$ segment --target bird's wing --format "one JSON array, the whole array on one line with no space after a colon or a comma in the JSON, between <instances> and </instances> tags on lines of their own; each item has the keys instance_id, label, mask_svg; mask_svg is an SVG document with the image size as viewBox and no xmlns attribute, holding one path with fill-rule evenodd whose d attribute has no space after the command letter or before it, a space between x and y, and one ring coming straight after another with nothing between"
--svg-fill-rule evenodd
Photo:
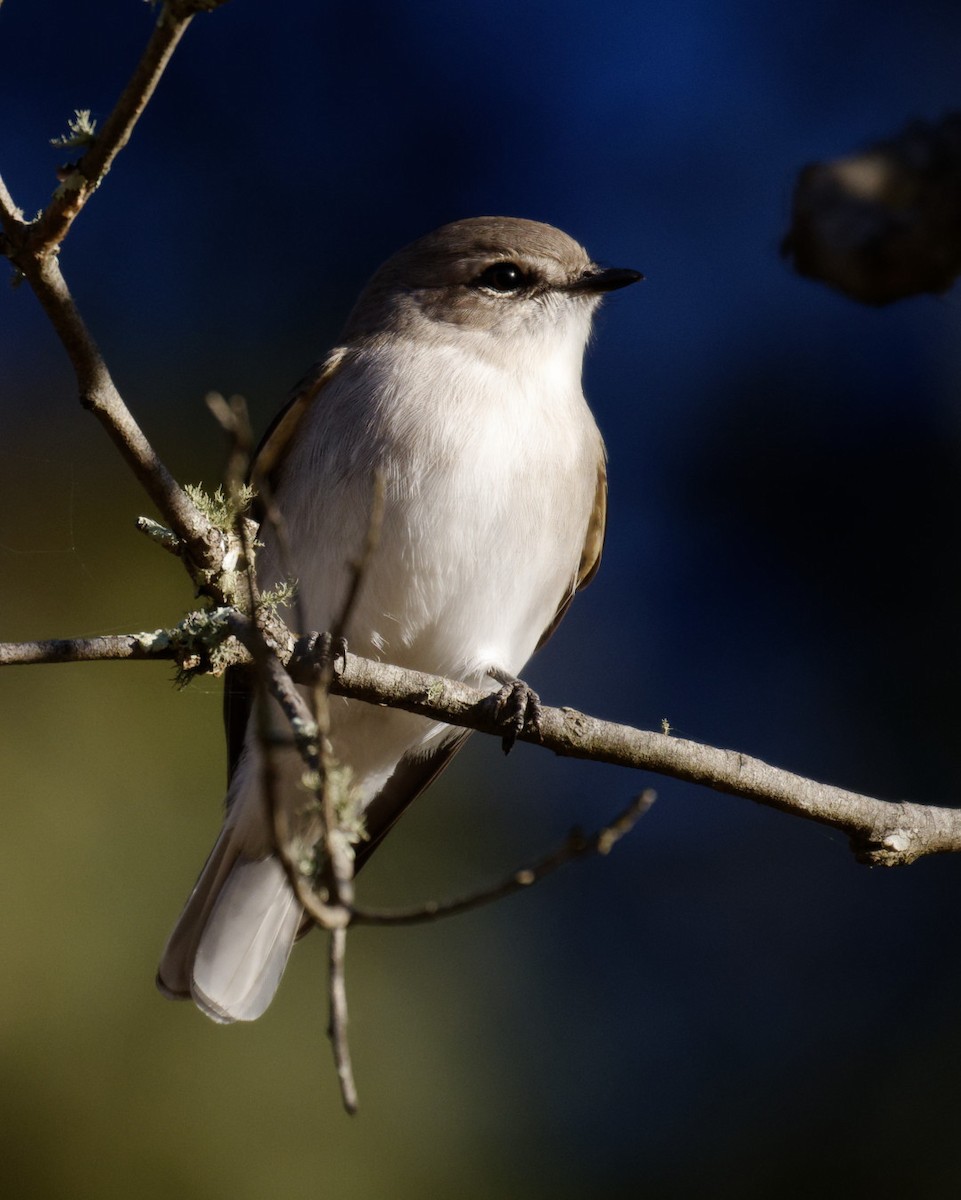
<instances>
[{"instance_id":1,"label":"bird's wing","mask_svg":"<svg viewBox=\"0 0 961 1200\"><path fill-rule=\"evenodd\" d=\"M292 391L289 399L268 428L254 456L249 476L254 485L274 490L293 437L304 416L325 386L337 375L349 355L347 349L341 347L334 350L311 371ZM223 707L228 766L228 783L232 777L244 745L246 731L252 707L253 693L248 668L234 667L226 670ZM256 519L263 521L264 503L255 499L253 512Z\"/></svg>"},{"instance_id":2,"label":"bird's wing","mask_svg":"<svg viewBox=\"0 0 961 1200\"><path fill-rule=\"evenodd\" d=\"M384 786L364 809L365 840L357 846L355 870L359 870L404 811L446 768L473 731L462 728L426 757L404 756Z\"/></svg>"},{"instance_id":3,"label":"bird's wing","mask_svg":"<svg viewBox=\"0 0 961 1200\"><path fill-rule=\"evenodd\" d=\"M542 635L535 649L540 649L552 636L573 600L575 593L590 584L599 567L605 539L607 516L607 477L605 461L602 457L598 465L595 498L578 567L570 586L563 596L552 621Z\"/></svg>"},{"instance_id":4,"label":"bird's wing","mask_svg":"<svg viewBox=\"0 0 961 1200\"><path fill-rule=\"evenodd\" d=\"M256 485L258 480L265 481L271 486L275 483L284 459L290 447L291 440L305 414L325 386L335 378L349 357L349 350L343 346L335 349L313 369L294 388L286 405L282 408L268 428L254 456L250 477Z\"/></svg>"}]
</instances>

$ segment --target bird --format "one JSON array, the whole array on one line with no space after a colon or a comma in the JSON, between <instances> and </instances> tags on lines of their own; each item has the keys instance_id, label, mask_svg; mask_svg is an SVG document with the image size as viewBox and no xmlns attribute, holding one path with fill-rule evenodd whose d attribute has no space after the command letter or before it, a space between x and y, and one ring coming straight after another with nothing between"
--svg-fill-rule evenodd
<instances>
[{"instance_id":1,"label":"bird","mask_svg":"<svg viewBox=\"0 0 961 1200\"><path fill-rule=\"evenodd\" d=\"M594 578L602 554L607 514L606 451L582 388L582 364L596 309L605 295L643 278L635 269L600 267L577 241L553 226L521 218L477 217L451 222L401 248L376 271L353 306L338 344L300 384L262 441L252 477L267 479L286 535L263 523L256 566L262 588L295 578L298 614L314 630L329 630L343 608L351 567L370 527L374 476L382 481L382 512L377 548L368 560L345 634L353 653L466 682L537 713L537 697L517 678L531 656L551 636L577 592ZM162 954L156 984L168 998L189 998L216 1023L256 1020L269 1006L306 918L273 845L263 793L263 745L251 696L228 689L228 739L231 764L223 828ZM364 818L365 838L356 851L359 866L413 799L444 769L470 732L399 710L331 696L329 741L333 757L348 773L352 803ZM272 751L277 796L294 818L308 797L300 782L305 767L290 746Z\"/></svg>"}]
</instances>

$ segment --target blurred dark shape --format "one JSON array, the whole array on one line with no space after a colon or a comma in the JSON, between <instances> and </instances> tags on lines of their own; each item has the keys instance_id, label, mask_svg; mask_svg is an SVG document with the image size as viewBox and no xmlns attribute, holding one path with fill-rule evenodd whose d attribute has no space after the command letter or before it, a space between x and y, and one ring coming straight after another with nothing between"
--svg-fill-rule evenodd
<instances>
[{"instance_id":1,"label":"blurred dark shape","mask_svg":"<svg viewBox=\"0 0 961 1200\"><path fill-rule=\"evenodd\" d=\"M914 120L897 137L875 143L863 151L827 162L810 165L801 170L793 198L792 225L782 244L782 254L793 259L797 273L821 280L857 301L880 306L912 295L946 292L961 271L961 113L951 113L935 123Z\"/></svg>"}]
</instances>

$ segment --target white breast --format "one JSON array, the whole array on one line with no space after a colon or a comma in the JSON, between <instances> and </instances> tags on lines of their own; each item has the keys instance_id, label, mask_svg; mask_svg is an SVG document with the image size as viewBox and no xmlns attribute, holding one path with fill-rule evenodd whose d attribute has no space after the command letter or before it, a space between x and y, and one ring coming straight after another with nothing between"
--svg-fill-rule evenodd
<instances>
[{"instance_id":1,"label":"white breast","mask_svg":"<svg viewBox=\"0 0 961 1200\"><path fill-rule=\"evenodd\" d=\"M385 472L386 509L378 547L368 567L347 636L354 652L487 686L491 667L519 675L574 580L594 500L601 439L580 388L580 353L573 361L566 338L558 356L511 364L506 370L449 346L426 351L409 342L391 342L340 373L315 399L288 459L277 499L285 514L303 608L311 630L328 629L344 601L349 564L358 555L367 531L376 465ZM358 771L371 766L370 746L379 745L377 779L412 745L435 737L438 727L395 711L347 703L334 709L339 742L334 751ZM267 532L261 566L266 580L289 573Z\"/></svg>"},{"instance_id":2,"label":"white breast","mask_svg":"<svg viewBox=\"0 0 961 1200\"><path fill-rule=\"evenodd\" d=\"M302 594L312 624L321 629L329 623L344 592L346 563L357 554L366 530L375 464L386 472L387 507L378 550L371 563L349 637L390 660L470 679L494 665L516 674L528 658L575 574L592 508L601 449L600 437L580 390L579 361L543 359L537 371L528 363L507 371L450 346L425 351L408 342L390 344L326 388L315 403L279 495L297 552Z\"/></svg>"}]
</instances>

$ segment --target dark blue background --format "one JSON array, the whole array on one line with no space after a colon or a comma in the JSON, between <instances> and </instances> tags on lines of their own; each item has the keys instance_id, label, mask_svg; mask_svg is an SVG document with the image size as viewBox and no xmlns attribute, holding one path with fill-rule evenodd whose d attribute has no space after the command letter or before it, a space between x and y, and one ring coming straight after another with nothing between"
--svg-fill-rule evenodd
<instances>
[{"instance_id":1,"label":"dark blue background","mask_svg":"<svg viewBox=\"0 0 961 1200\"><path fill-rule=\"evenodd\" d=\"M329 344L367 275L397 246L449 219L492 212L550 221L580 239L601 262L644 270L646 283L610 298L586 367L587 388L610 449L611 523L602 571L528 675L548 701L738 749L817 778L886 798L952 804L958 793L959 306L955 294L869 311L793 275L777 254L797 170L958 106L961 6L941 3L564 3L265 4L235 0L194 24L132 141L65 244L63 269L130 405L177 476L217 482L223 447L200 399L208 388L245 393L261 429L289 387ZM353 1026L365 1112L350 1129L338 1114L323 1046L318 947L304 948L266 1029L226 1035L149 995L152 962L217 823L216 689L174 698L160 669L123 666L3 679L7 760L49 757L47 777L25 770L9 804L90 831L76 786L116 791L75 886L102 890L90 924L67 935L139 947L88 986L71 978L56 939L21 959L8 947L12 972L55 972L65 1003L12 1050L6 1131L35 1171L36 1194L87 1194L87 1179L45 1117L62 1109L100 1161L89 1195L107 1185L251 1197L333 1181L345 1195L715 1196L956 1195L960 1051L959 864L946 858L887 873L855 865L841 835L695 788L519 750L504 764L494 744L476 744L374 859L361 893L385 901L469 889L555 843L575 821L593 827L649 782L660 798L628 844L497 908L435 929L358 934ZM26 288L0 298L0 637L50 636L169 623L190 601L174 567L128 532L142 502L91 419L77 412L67 362ZM47 146L77 107L107 115L149 32L149 9L115 0L94 6L8 0L0 13L0 171L26 211L44 205L63 154ZM86 1052L143 1123L118 1151L95 1067L70 1091L70 1051L47 1038L74 1013L100 1014ZM176 735L210 774L203 786L163 783L173 755L150 747ZM111 751L115 707L143 705L163 693L127 733L127 759ZM55 738L22 723L49 714L64 686L73 689ZM125 987L137 1015L121 1037L107 997ZM279 1126L308 1129L294 1154L266 1133L266 1108ZM19 860L55 853L23 816ZM46 881L38 926L60 922L63 903ZM118 852L112 838L122 803L124 836L150 853ZM13 990L5 1018L16 1031L28 998ZM170 795L183 811L140 826ZM68 840L52 875L76 865L76 841ZM7 911L25 898L9 873ZM193 1139L164 1134L184 1119Z\"/></svg>"}]
</instances>

